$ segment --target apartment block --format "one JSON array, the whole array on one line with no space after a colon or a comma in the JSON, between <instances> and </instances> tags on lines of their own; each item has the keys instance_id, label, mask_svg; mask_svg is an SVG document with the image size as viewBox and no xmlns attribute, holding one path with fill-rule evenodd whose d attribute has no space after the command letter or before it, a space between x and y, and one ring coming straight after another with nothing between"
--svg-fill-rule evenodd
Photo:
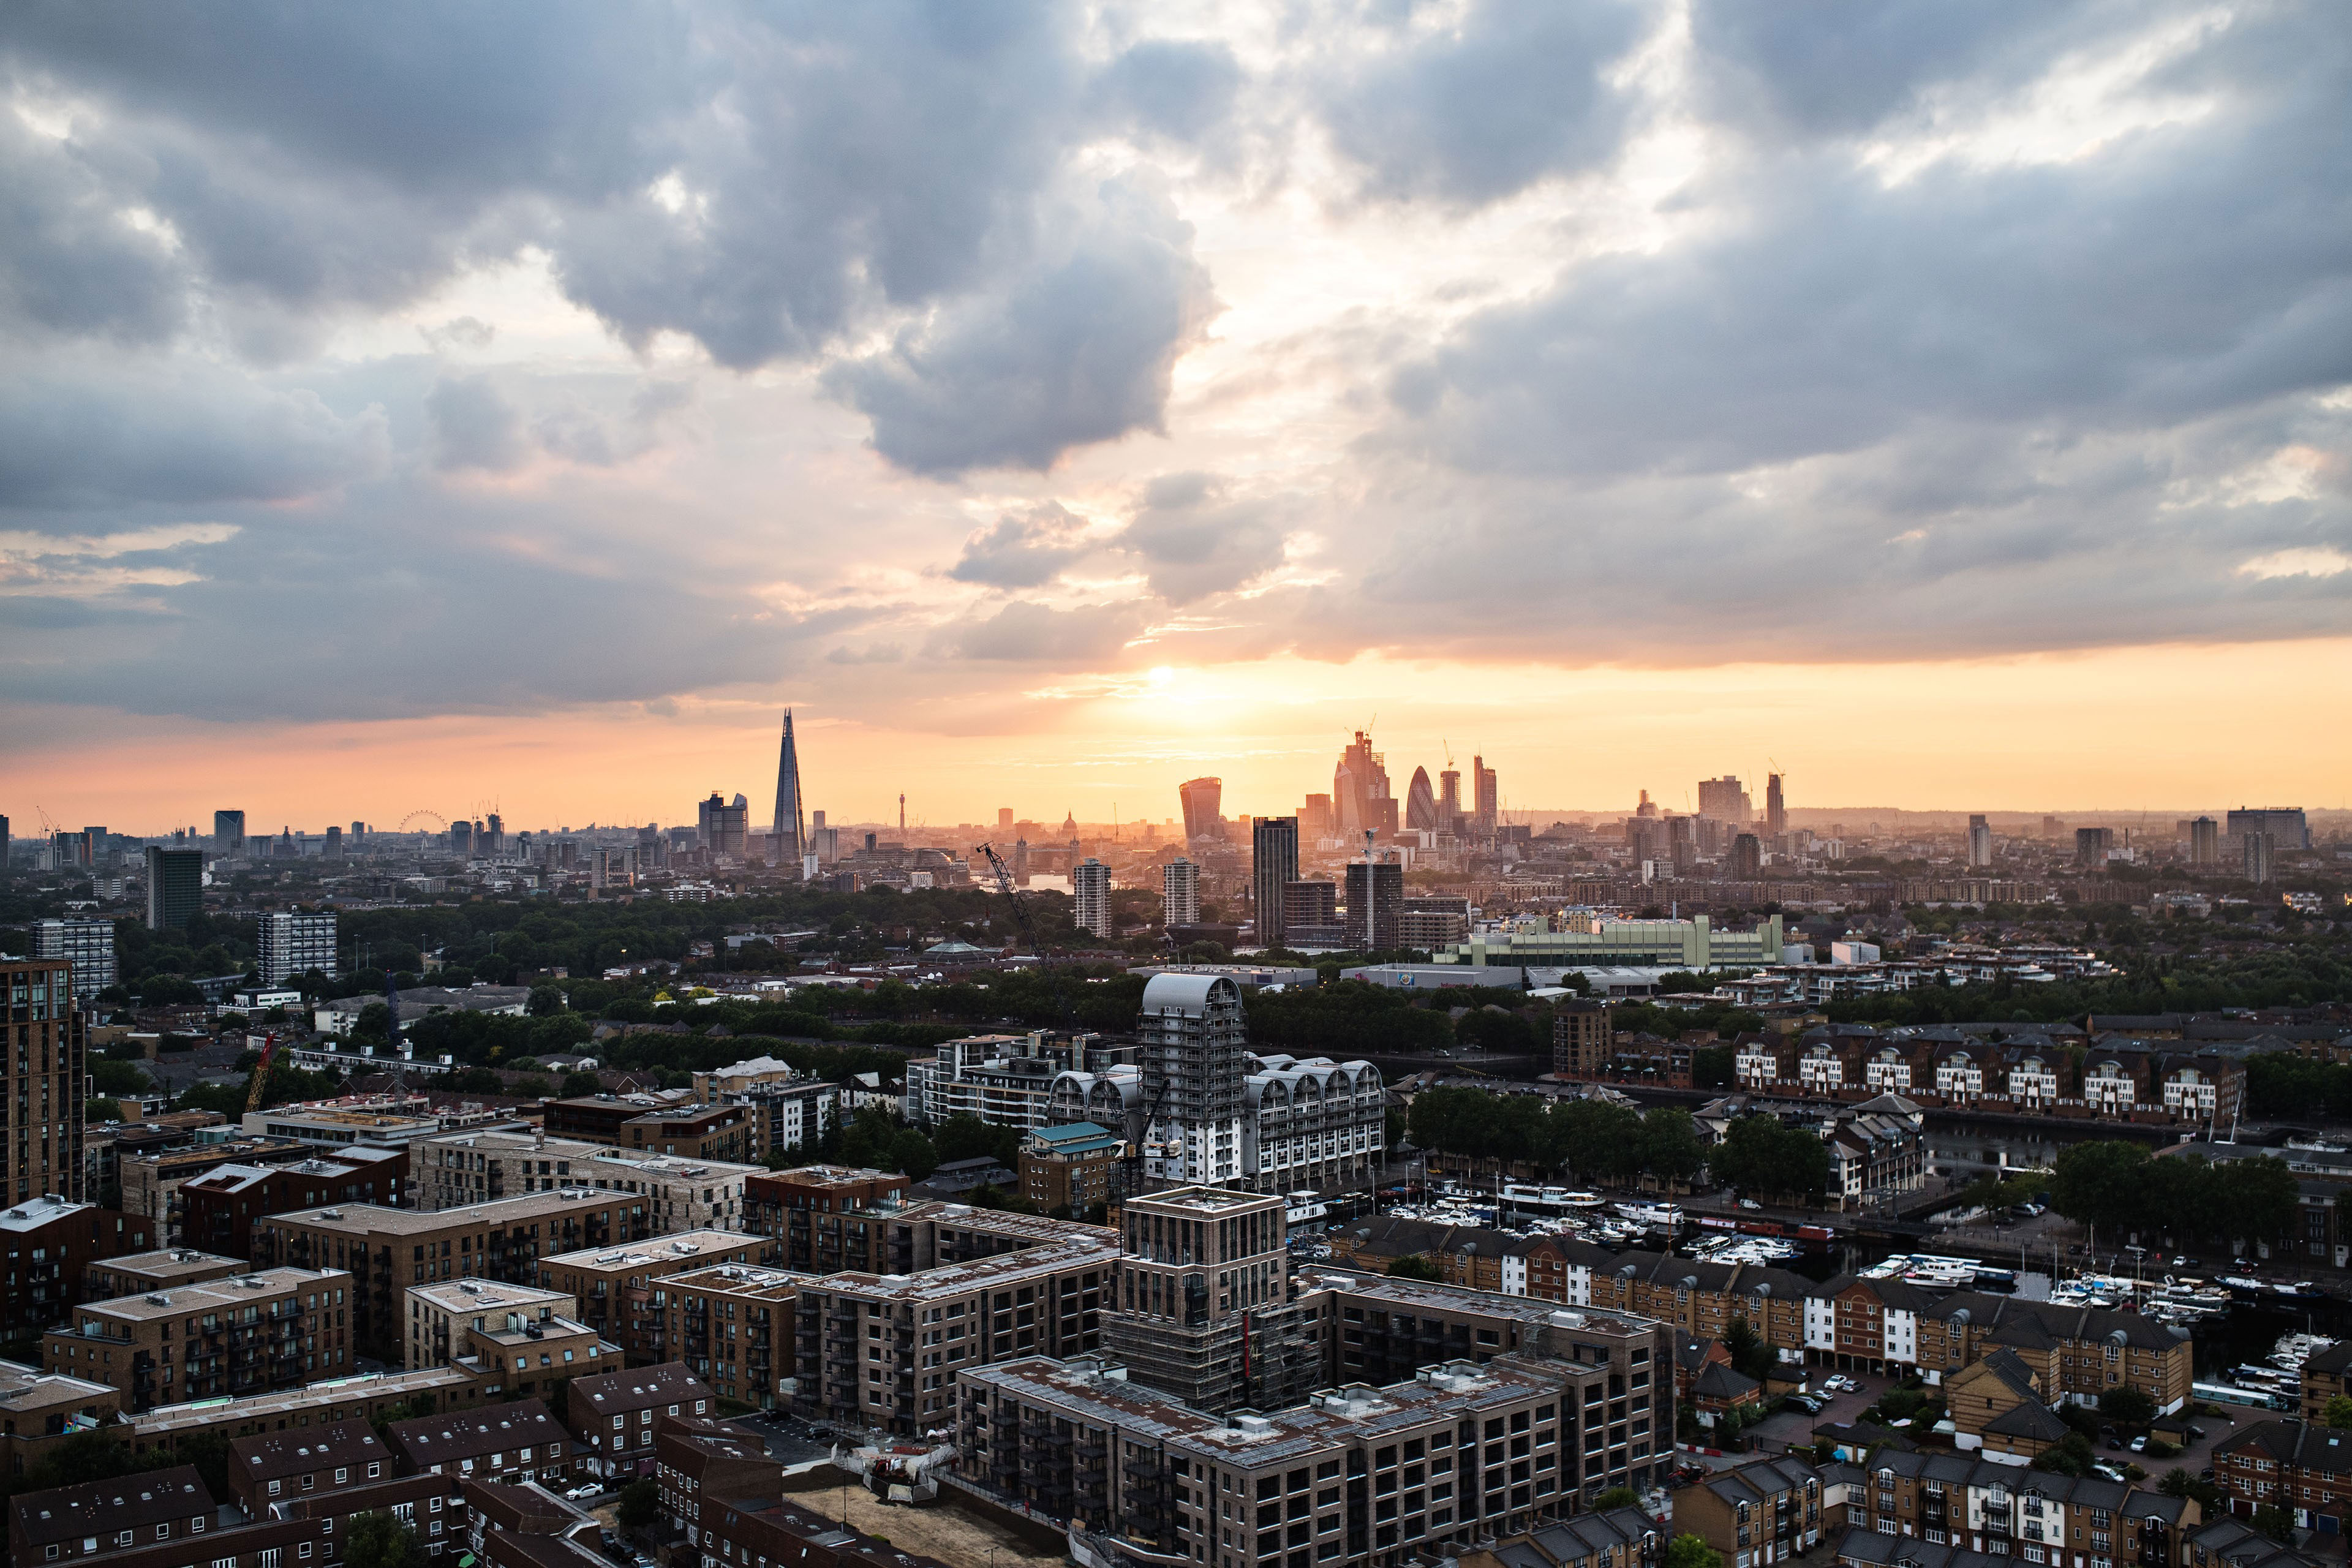
<instances>
[{"instance_id":1,"label":"apartment block","mask_svg":"<svg viewBox=\"0 0 2352 1568\"><path fill-rule=\"evenodd\" d=\"M2352 1510L2352 1434L2327 1428L2300 1418L2250 1423L2221 1439L2212 1449L2213 1479L2224 1494L2232 1515L2250 1516L2263 1504L2274 1504L2291 1510L2297 1527L2339 1533Z\"/></svg>"},{"instance_id":2,"label":"apartment block","mask_svg":"<svg viewBox=\"0 0 2352 1568\"><path fill-rule=\"evenodd\" d=\"M724 1262L673 1277L667 1283L667 1341L676 1357L726 1398L772 1410L789 1405L797 1366L797 1299L800 1286L812 1277Z\"/></svg>"},{"instance_id":3,"label":"apartment block","mask_svg":"<svg viewBox=\"0 0 2352 1568\"><path fill-rule=\"evenodd\" d=\"M1127 1146L1124 1139L1093 1123L1084 1121L1036 1130L1023 1139L1018 1156L1021 1195L1042 1210L1081 1218L1091 1218L1125 1195L1123 1174Z\"/></svg>"},{"instance_id":4,"label":"apartment block","mask_svg":"<svg viewBox=\"0 0 2352 1568\"><path fill-rule=\"evenodd\" d=\"M572 1299L564 1293L507 1284L458 1280L410 1288L406 1363L410 1370L448 1365L467 1373L478 1385L473 1403L550 1394L569 1378L620 1364L620 1352L575 1318Z\"/></svg>"},{"instance_id":5,"label":"apartment block","mask_svg":"<svg viewBox=\"0 0 2352 1568\"><path fill-rule=\"evenodd\" d=\"M126 1408L134 1411L179 1401L262 1394L352 1369L353 1342L346 1322L352 1281L345 1271L279 1267L148 1295L86 1304L76 1309L71 1325L42 1335L43 1365L49 1372L110 1385L121 1392Z\"/></svg>"},{"instance_id":6,"label":"apartment block","mask_svg":"<svg viewBox=\"0 0 2352 1568\"><path fill-rule=\"evenodd\" d=\"M654 1106L609 1095L548 1100L543 1122L548 1136L604 1143L641 1153L672 1155L699 1162L717 1161L754 1164L766 1153L768 1142L761 1106L746 1103L687 1106Z\"/></svg>"},{"instance_id":7,"label":"apartment block","mask_svg":"<svg viewBox=\"0 0 2352 1568\"><path fill-rule=\"evenodd\" d=\"M5 1281L0 1283L0 1335L15 1340L27 1340L62 1321L76 1301L86 1298L85 1281L89 1266L118 1254L142 1252L152 1247L151 1228L142 1221L50 1194L16 1204L0 1213L0 1260L5 1260Z\"/></svg>"},{"instance_id":8,"label":"apartment block","mask_svg":"<svg viewBox=\"0 0 2352 1568\"><path fill-rule=\"evenodd\" d=\"M113 921L105 919L44 919L31 922L35 956L40 959L63 961L70 964L76 992L93 998L97 993L118 983L119 974Z\"/></svg>"},{"instance_id":9,"label":"apartment block","mask_svg":"<svg viewBox=\"0 0 2352 1568\"><path fill-rule=\"evenodd\" d=\"M568 1480L578 1459L575 1444L539 1399L530 1398L470 1411L422 1417L391 1424L386 1435L389 1446L409 1473L510 1483L540 1481L554 1486Z\"/></svg>"},{"instance_id":10,"label":"apartment block","mask_svg":"<svg viewBox=\"0 0 2352 1568\"><path fill-rule=\"evenodd\" d=\"M111 1426L122 1403L120 1389L90 1380L45 1373L35 1367L0 1360L0 1467L9 1475L22 1475L37 1464L49 1448L87 1426Z\"/></svg>"},{"instance_id":11,"label":"apartment block","mask_svg":"<svg viewBox=\"0 0 2352 1568\"><path fill-rule=\"evenodd\" d=\"M75 1009L75 984L67 961L0 959L0 984L7 997L8 1068L5 1093L16 1111L0 1123L0 1194L13 1182L15 1201L21 1205L47 1194L72 1203L85 1199L83 1098L87 1086L87 1037L83 1015Z\"/></svg>"},{"instance_id":12,"label":"apartment block","mask_svg":"<svg viewBox=\"0 0 2352 1568\"><path fill-rule=\"evenodd\" d=\"M1006 1253L913 1271L836 1273L803 1283L797 1300L794 1410L851 1426L909 1436L941 1425L952 1413L951 1386L960 1369L1026 1355L1075 1356L1095 1348L1118 1251L1115 1232L1066 1225L1064 1237Z\"/></svg>"},{"instance_id":13,"label":"apartment block","mask_svg":"<svg viewBox=\"0 0 2352 1568\"><path fill-rule=\"evenodd\" d=\"M759 1107L764 1119L767 1152L785 1153L814 1149L840 1120L842 1110L840 1087L827 1080L811 1078L779 1059L763 1056L693 1076L696 1100L705 1103L740 1102Z\"/></svg>"},{"instance_id":14,"label":"apartment block","mask_svg":"<svg viewBox=\"0 0 2352 1568\"><path fill-rule=\"evenodd\" d=\"M665 1417L698 1417L715 1414L717 1394L680 1363L673 1362L645 1368L613 1372L576 1380L566 1392L565 1419L585 1469L601 1479L652 1474L656 1468L656 1436Z\"/></svg>"},{"instance_id":15,"label":"apartment block","mask_svg":"<svg viewBox=\"0 0 2352 1568\"><path fill-rule=\"evenodd\" d=\"M13 1563L70 1563L99 1557L115 1558L139 1546L162 1542L184 1543L205 1536L215 1526L214 1500L193 1467L183 1466L96 1482L19 1495L12 1500L11 1556Z\"/></svg>"},{"instance_id":16,"label":"apartment block","mask_svg":"<svg viewBox=\"0 0 2352 1568\"><path fill-rule=\"evenodd\" d=\"M336 916L331 912L269 911L258 916L258 964L262 985L280 987L313 970L330 977L339 973Z\"/></svg>"},{"instance_id":17,"label":"apartment block","mask_svg":"<svg viewBox=\"0 0 2352 1568\"><path fill-rule=\"evenodd\" d=\"M1600 1003L1564 998L1558 1005L1554 1025L1553 1071L1559 1078L1577 1080L1597 1080L1603 1077L1615 1050L1608 1008Z\"/></svg>"},{"instance_id":18,"label":"apartment block","mask_svg":"<svg viewBox=\"0 0 2352 1568\"><path fill-rule=\"evenodd\" d=\"M83 1300L90 1301L163 1290L208 1281L247 1271L250 1266L242 1256L226 1256L184 1248L168 1248L90 1262L84 1270Z\"/></svg>"},{"instance_id":19,"label":"apartment block","mask_svg":"<svg viewBox=\"0 0 2352 1568\"><path fill-rule=\"evenodd\" d=\"M743 1227L743 1188L746 1178L762 1173L762 1166L639 1152L589 1142L547 1138L543 1134L468 1131L421 1140L411 1148L415 1163L415 1186L421 1207L444 1209L530 1194L580 1189L629 1194L647 1199L647 1214L656 1231L698 1229L739 1230Z\"/></svg>"},{"instance_id":20,"label":"apartment block","mask_svg":"<svg viewBox=\"0 0 2352 1568\"><path fill-rule=\"evenodd\" d=\"M360 1352L397 1362L405 1338L405 1290L414 1285L468 1277L536 1286L542 1258L587 1247L607 1247L641 1239L651 1231L644 1200L625 1194L575 1191L530 1194L447 1211L397 1210L371 1205L332 1206L264 1216L253 1227L254 1258L257 1265L333 1268L352 1273L352 1344Z\"/></svg>"},{"instance_id":21,"label":"apartment block","mask_svg":"<svg viewBox=\"0 0 2352 1568\"><path fill-rule=\"evenodd\" d=\"M746 1178L744 1195L744 1230L781 1243L781 1250L763 1261L801 1271L830 1273L847 1268L873 1268L871 1210L903 1203L908 1183L905 1175L866 1169L818 1164Z\"/></svg>"},{"instance_id":22,"label":"apartment block","mask_svg":"<svg viewBox=\"0 0 2352 1568\"><path fill-rule=\"evenodd\" d=\"M261 1216L328 1204L375 1205L400 1207L409 1155L406 1151L354 1149L331 1158L310 1158L281 1165L225 1164L179 1184L176 1203L167 1205L175 1217L182 1246L241 1258L251 1256L253 1225Z\"/></svg>"},{"instance_id":23,"label":"apartment block","mask_svg":"<svg viewBox=\"0 0 2352 1568\"><path fill-rule=\"evenodd\" d=\"M387 1510L414 1522L429 1555L441 1553L443 1519L463 1511L454 1481L386 1474L383 1479L281 1499L249 1523L222 1523L217 1501L191 1466L184 1466L14 1498L11 1563L15 1568L100 1559L110 1568L185 1568L194 1562L217 1568L284 1568L287 1563L331 1563L337 1542L348 1540L352 1522L362 1514Z\"/></svg>"},{"instance_id":24,"label":"apartment block","mask_svg":"<svg viewBox=\"0 0 2352 1568\"><path fill-rule=\"evenodd\" d=\"M443 1408L461 1408L476 1394L476 1385L463 1372L438 1367L425 1371L359 1373L235 1400L210 1399L153 1407L128 1417L125 1438L134 1454L176 1453L183 1439L217 1436L230 1439L274 1432L300 1431L350 1418L373 1421L388 1411L422 1399Z\"/></svg>"},{"instance_id":25,"label":"apartment block","mask_svg":"<svg viewBox=\"0 0 2352 1568\"><path fill-rule=\"evenodd\" d=\"M184 1208L181 1192L188 1181L227 1165L265 1166L299 1163L319 1156L320 1150L297 1139L261 1136L231 1139L215 1143L183 1145L134 1154L126 1152L118 1163L123 1213L151 1222L156 1245L179 1246L184 1243Z\"/></svg>"},{"instance_id":26,"label":"apartment block","mask_svg":"<svg viewBox=\"0 0 2352 1568\"><path fill-rule=\"evenodd\" d=\"M539 1284L546 1289L562 1291L580 1304L580 1321L616 1345L627 1359L640 1363L675 1360L669 1334L669 1298L665 1282L676 1275L689 1273L720 1263L754 1264L771 1249L767 1240L727 1230L697 1230L637 1245L563 1253L540 1260Z\"/></svg>"},{"instance_id":27,"label":"apartment block","mask_svg":"<svg viewBox=\"0 0 2352 1568\"><path fill-rule=\"evenodd\" d=\"M1822 1542L1825 1525L1822 1479L1815 1468L1793 1458L1780 1458L1715 1471L1674 1495L1673 1523L1675 1534L1696 1534L1722 1555L1724 1563L1744 1568L1765 1568L1811 1551Z\"/></svg>"}]
</instances>

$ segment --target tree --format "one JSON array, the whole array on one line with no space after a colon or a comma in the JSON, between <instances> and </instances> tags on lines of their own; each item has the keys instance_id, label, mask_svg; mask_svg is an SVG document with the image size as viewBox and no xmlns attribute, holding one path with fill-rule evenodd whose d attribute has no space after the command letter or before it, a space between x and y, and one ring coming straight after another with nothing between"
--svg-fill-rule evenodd
<instances>
[{"instance_id":1,"label":"tree","mask_svg":"<svg viewBox=\"0 0 2352 1568\"><path fill-rule=\"evenodd\" d=\"M1803 1196L1820 1192L1827 1182L1831 1163L1826 1143L1810 1132L1785 1125L1773 1116L1759 1114L1742 1118L1731 1124L1710 1163L1716 1175L1748 1192Z\"/></svg>"},{"instance_id":2,"label":"tree","mask_svg":"<svg viewBox=\"0 0 2352 1568\"><path fill-rule=\"evenodd\" d=\"M2329 1398L2322 1411L2322 1425L2331 1429L2352 1430L2352 1398L2341 1394Z\"/></svg>"},{"instance_id":3,"label":"tree","mask_svg":"<svg viewBox=\"0 0 2352 1568\"><path fill-rule=\"evenodd\" d=\"M2158 1489L2168 1496L2189 1499L2199 1501L2210 1516L2223 1504L2223 1495L2216 1484L2195 1478L2183 1468L2174 1467L2158 1481Z\"/></svg>"},{"instance_id":4,"label":"tree","mask_svg":"<svg viewBox=\"0 0 2352 1568\"><path fill-rule=\"evenodd\" d=\"M591 1096L600 1092L603 1087L600 1078L594 1071L575 1070L566 1074L563 1079L561 1092L566 1098Z\"/></svg>"},{"instance_id":5,"label":"tree","mask_svg":"<svg viewBox=\"0 0 2352 1568\"><path fill-rule=\"evenodd\" d=\"M890 1142L888 1158L891 1165L915 1182L924 1181L937 1169L940 1162L932 1144L921 1132L911 1128L898 1130Z\"/></svg>"},{"instance_id":6,"label":"tree","mask_svg":"<svg viewBox=\"0 0 2352 1568\"><path fill-rule=\"evenodd\" d=\"M1696 1534L1683 1533L1675 1536L1670 1541L1665 1558L1665 1568L1722 1568L1722 1554L1710 1547L1703 1538Z\"/></svg>"},{"instance_id":7,"label":"tree","mask_svg":"<svg viewBox=\"0 0 2352 1568\"><path fill-rule=\"evenodd\" d=\"M342 1552L343 1568L428 1568L429 1559L415 1531L387 1510L378 1510L362 1513L351 1521Z\"/></svg>"},{"instance_id":8,"label":"tree","mask_svg":"<svg viewBox=\"0 0 2352 1568\"><path fill-rule=\"evenodd\" d=\"M1729 1354L1734 1371L1761 1383L1771 1369L1774 1359L1773 1349L1764 1342L1750 1321L1743 1317L1730 1319L1722 1342Z\"/></svg>"},{"instance_id":9,"label":"tree","mask_svg":"<svg viewBox=\"0 0 2352 1568\"><path fill-rule=\"evenodd\" d=\"M652 1526L659 1521L662 1512L658 1487L649 1477L630 1482L621 1492L617 1509L617 1520L625 1528L641 1529Z\"/></svg>"},{"instance_id":10,"label":"tree","mask_svg":"<svg viewBox=\"0 0 2352 1568\"><path fill-rule=\"evenodd\" d=\"M2155 1402L2148 1394L2137 1389L2119 1385L2104 1390L2097 1403L2102 1415L2122 1426L2142 1426L2153 1420L2157 1413Z\"/></svg>"},{"instance_id":11,"label":"tree","mask_svg":"<svg viewBox=\"0 0 2352 1568\"><path fill-rule=\"evenodd\" d=\"M2293 1544L2293 1515L2284 1508L2275 1503L2262 1503L2256 1509L2252 1517L2252 1525L2256 1531L2283 1544Z\"/></svg>"},{"instance_id":12,"label":"tree","mask_svg":"<svg viewBox=\"0 0 2352 1568\"><path fill-rule=\"evenodd\" d=\"M1638 1506L1639 1498L1631 1487L1618 1486L1607 1489L1595 1497L1592 1505L1594 1512L1604 1511L1614 1509Z\"/></svg>"},{"instance_id":13,"label":"tree","mask_svg":"<svg viewBox=\"0 0 2352 1568\"><path fill-rule=\"evenodd\" d=\"M1387 1271L1388 1275L1392 1278L1434 1281L1440 1280L1442 1277L1439 1268L1422 1255L1414 1254L1398 1258L1391 1261Z\"/></svg>"}]
</instances>

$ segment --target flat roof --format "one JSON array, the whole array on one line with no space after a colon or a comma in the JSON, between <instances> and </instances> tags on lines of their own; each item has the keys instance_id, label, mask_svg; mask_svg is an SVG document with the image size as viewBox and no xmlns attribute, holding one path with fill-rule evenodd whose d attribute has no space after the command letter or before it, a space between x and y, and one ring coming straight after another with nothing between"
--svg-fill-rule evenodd
<instances>
[{"instance_id":1,"label":"flat roof","mask_svg":"<svg viewBox=\"0 0 2352 1568\"><path fill-rule=\"evenodd\" d=\"M363 1374L255 1395L217 1398L155 1407L129 1418L135 1431L143 1437L214 1426L226 1419L263 1419L354 1400L383 1399L403 1402L417 1394L468 1387L472 1380L454 1367L431 1368Z\"/></svg>"},{"instance_id":2,"label":"flat roof","mask_svg":"<svg viewBox=\"0 0 2352 1568\"><path fill-rule=\"evenodd\" d=\"M471 1223L497 1225L544 1214L558 1214L579 1208L626 1201L632 1194L589 1188L568 1188L557 1192L529 1194L441 1210L394 1209L374 1204L333 1205L264 1216L261 1222L288 1221L362 1234L416 1235Z\"/></svg>"},{"instance_id":3,"label":"flat roof","mask_svg":"<svg viewBox=\"0 0 2352 1568\"><path fill-rule=\"evenodd\" d=\"M118 1391L110 1386L59 1373L47 1373L18 1363L0 1361L0 1409L14 1411L38 1409L59 1401L116 1396Z\"/></svg>"},{"instance_id":4,"label":"flat roof","mask_svg":"<svg viewBox=\"0 0 2352 1568\"><path fill-rule=\"evenodd\" d=\"M83 1304L74 1310L77 1318L89 1315L145 1321L249 1303L260 1296L294 1291L336 1280L349 1281L352 1276L341 1269L313 1270L286 1267L174 1286L166 1290L125 1296ZM73 1336L76 1330L67 1326L47 1331Z\"/></svg>"},{"instance_id":5,"label":"flat roof","mask_svg":"<svg viewBox=\"0 0 2352 1568\"><path fill-rule=\"evenodd\" d=\"M739 1248L753 1255L773 1239L740 1232L704 1229L667 1235L649 1241L614 1247L581 1249L540 1258L541 1270L561 1266L579 1269L620 1269L681 1263L698 1268L726 1259L701 1256Z\"/></svg>"},{"instance_id":6,"label":"flat roof","mask_svg":"<svg viewBox=\"0 0 2352 1568\"><path fill-rule=\"evenodd\" d=\"M244 1272L251 1267L247 1260L185 1248L167 1248L92 1261L88 1267L108 1268L120 1272L136 1273L152 1279L161 1279L227 1266L231 1272Z\"/></svg>"},{"instance_id":7,"label":"flat roof","mask_svg":"<svg viewBox=\"0 0 2352 1568\"><path fill-rule=\"evenodd\" d=\"M669 1277L666 1285L670 1291L698 1289L765 1296L775 1299L798 1292L803 1286L820 1281L824 1276L761 1267L724 1263L710 1265Z\"/></svg>"},{"instance_id":8,"label":"flat roof","mask_svg":"<svg viewBox=\"0 0 2352 1568\"><path fill-rule=\"evenodd\" d=\"M574 1304L571 1293L530 1286L477 1280L453 1280L410 1286L406 1292L441 1309L457 1312L487 1311L562 1303Z\"/></svg>"},{"instance_id":9,"label":"flat roof","mask_svg":"<svg viewBox=\"0 0 2352 1568\"><path fill-rule=\"evenodd\" d=\"M1109 1264L1120 1255L1117 1240L1105 1232L1103 1239L1071 1237L985 1258L932 1268L909 1276L846 1271L813 1279L804 1289L908 1302L960 1294L1094 1264Z\"/></svg>"},{"instance_id":10,"label":"flat roof","mask_svg":"<svg viewBox=\"0 0 2352 1568\"><path fill-rule=\"evenodd\" d=\"M1189 1186L1129 1198L1125 1206L1156 1209L1178 1208L1219 1215L1244 1208L1281 1205L1285 1201L1281 1195L1259 1194L1218 1187Z\"/></svg>"},{"instance_id":11,"label":"flat roof","mask_svg":"<svg viewBox=\"0 0 2352 1568\"><path fill-rule=\"evenodd\" d=\"M1435 1309L1511 1319L1531 1325L1625 1334L1645 1334L1662 1326L1657 1320L1601 1309L1565 1306L1551 1300L1319 1267L1301 1269L1297 1277L1298 1294L1318 1289L1425 1310Z\"/></svg>"}]
</instances>

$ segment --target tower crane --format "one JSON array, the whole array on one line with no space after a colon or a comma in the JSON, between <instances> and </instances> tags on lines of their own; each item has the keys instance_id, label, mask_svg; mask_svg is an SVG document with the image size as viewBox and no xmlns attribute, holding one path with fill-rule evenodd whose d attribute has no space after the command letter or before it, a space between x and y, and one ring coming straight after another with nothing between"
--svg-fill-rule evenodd
<instances>
[{"instance_id":1,"label":"tower crane","mask_svg":"<svg viewBox=\"0 0 2352 1568\"><path fill-rule=\"evenodd\" d=\"M253 1072L245 1110L248 1114L260 1110L278 1042L278 1033L272 1031L266 1036L260 1060Z\"/></svg>"},{"instance_id":2,"label":"tower crane","mask_svg":"<svg viewBox=\"0 0 2352 1568\"><path fill-rule=\"evenodd\" d=\"M988 862L999 889L1010 905L1020 932L1031 947L1038 946L1038 941L1024 903L1018 895L1010 869L1003 858L994 849L992 843L984 843L976 847L976 852L982 854Z\"/></svg>"}]
</instances>

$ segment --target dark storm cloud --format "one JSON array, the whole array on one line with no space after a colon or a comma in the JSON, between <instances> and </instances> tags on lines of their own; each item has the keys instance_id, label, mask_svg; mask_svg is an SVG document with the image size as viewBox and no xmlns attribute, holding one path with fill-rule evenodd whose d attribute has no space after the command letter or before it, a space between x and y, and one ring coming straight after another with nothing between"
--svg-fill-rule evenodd
<instances>
[{"instance_id":1,"label":"dark storm cloud","mask_svg":"<svg viewBox=\"0 0 2352 1568\"><path fill-rule=\"evenodd\" d=\"M1554 4L1549 0L1475 0L1457 27L1411 37L1400 26L1392 49L1351 51L1322 89L1321 111L1339 152L1362 168L1365 190L1377 196L1471 205L1507 196L1548 175L1578 172L1608 160L1619 146L1629 107L1623 95L1602 79L1603 70L1636 41L1648 18L1630 3Z\"/></svg>"},{"instance_id":2,"label":"dark storm cloud","mask_svg":"<svg viewBox=\"0 0 2352 1568\"><path fill-rule=\"evenodd\" d=\"M1129 188L1107 188L1098 213L1081 220L1062 258L1018 274L1005 291L960 301L923 326L902 332L888 352L835 366L826 375L827 388L873 419L875 447L898 466L918 472L949 476L972 468L1003 466L1045 468L1072 447L1114 438L1131 430L1158 430L1175 360L1204 324L1212 307L1207 275L1190 256L1191 231L1160 199Z\"/></svg>"},{"instance_id":3,"label":"dark storm cloud","mask_svg":"<svg viewBox=\"0 0 2352 1568\"><path fill-rule=\"evenodd\" d=\"M167 333L194 296L215 302L226 338L252 356L284 360L310 347L313 318L415 299L467 266L542 247L566 292L634 345L679 331L734 369L835 353L846 337L937 308L940 321L908 327L893 356L844 373L886 456L922 471L1049 463L1069 446L1159 426L1170 363L1199 318L1190 236L1149 200L1100 203L1073 236L1057 190L1070 153L1108 122L1173 135L1205 133L1232 104L1233 61L1214 47L1137 45L1097 75L1079 56L1076 14L1065 5L740 6L713 4L383 7L36 5L17 9L0 38L0 66L21 89L88 103L63 142L11 158L1 195L21 217L0 240L0 301L20 323L71 332ZM133 207L169 226L176 254L121 224Z\"/></svg>"}]
</instances>

